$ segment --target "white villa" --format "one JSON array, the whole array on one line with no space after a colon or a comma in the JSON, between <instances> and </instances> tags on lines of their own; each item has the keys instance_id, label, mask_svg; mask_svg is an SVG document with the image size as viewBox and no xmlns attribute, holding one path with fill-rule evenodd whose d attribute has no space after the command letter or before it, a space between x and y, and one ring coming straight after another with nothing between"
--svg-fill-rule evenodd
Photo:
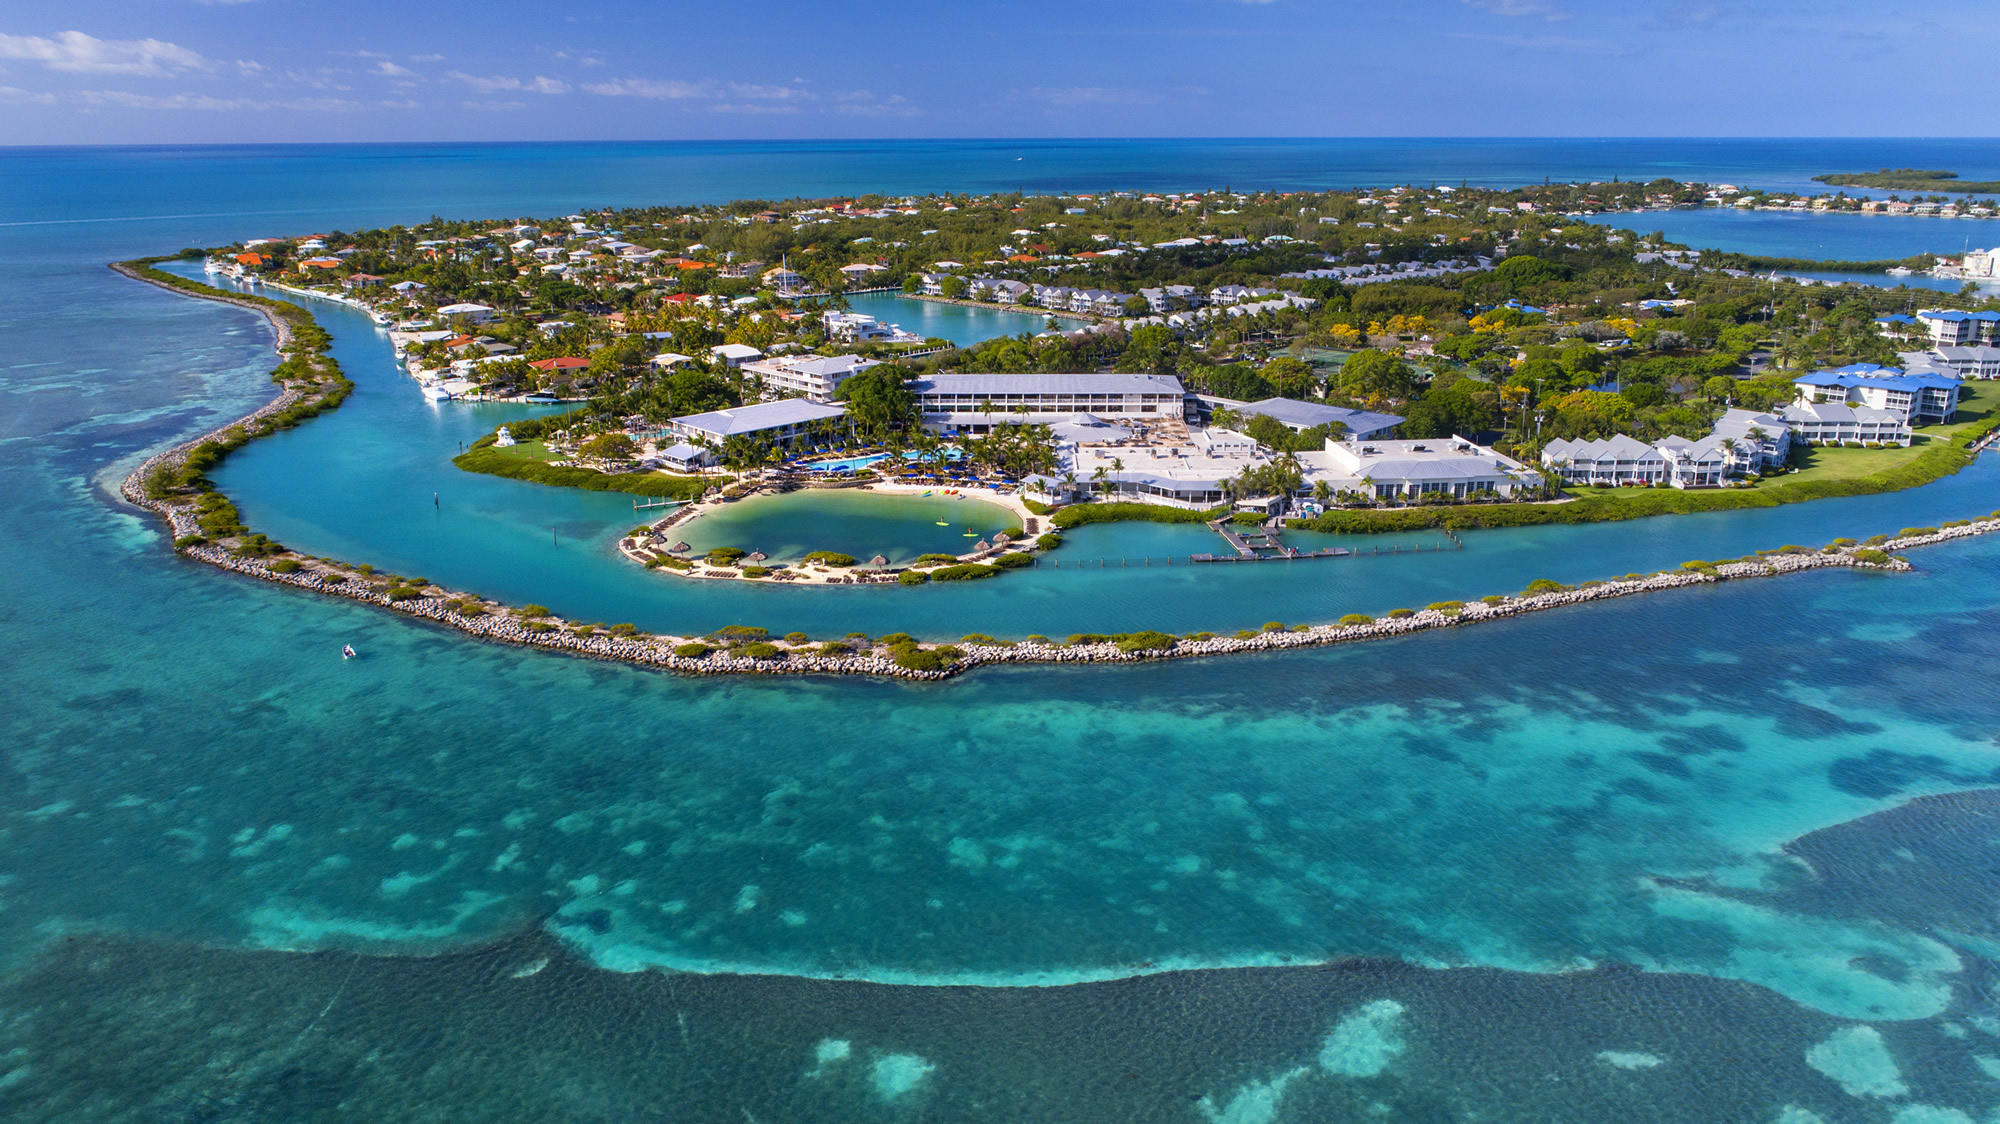
<instances>
[{"instance_id":1,"label":"white villa","mask_svg":"<svg viewBox=\"0 0 2000 1124\"><path fill-rule=\"evenodd\" d=\"M822 323L829 338L845 342L923 343L922 337L903 330L896 325L882 323L877 317L851 312L829 311L823 314Z\"/></svg>"},{"instance_id":2,"label":"white villa","mask_svg":"<svg viewBox=\"0 0 2000 1124\"><path fill-rule=\"evenodd\" d=\"M854 374L877 365L876 361L850 355L832 357L812 356L779 356L744 363L740 368L744 373L759 376L766 390L783 394L798 394L815 403L831 404L841 383Z\"/></svg>"}]
</instances>

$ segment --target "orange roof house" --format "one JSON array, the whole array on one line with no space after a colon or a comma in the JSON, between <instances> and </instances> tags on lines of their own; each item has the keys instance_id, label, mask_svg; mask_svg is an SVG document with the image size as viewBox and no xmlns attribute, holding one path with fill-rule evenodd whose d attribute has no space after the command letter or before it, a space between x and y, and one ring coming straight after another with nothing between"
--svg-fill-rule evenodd
<instances>
[{"instance_id":1,"label":"orange roof house","mask_svg":"<svg viewBox=\"0 0 2000 1124\"><path fill-rule=\"evenodd\" d=\"M576 357L559 357L529 362L530 367L538 370L551 372L570 371L588 368L589 360Z\"/></svg>"},{"instance_id":2,"label":"orange roof house","mask_svg":"<svg viewBox=\"0 0 2000 1124\"><path fill-rule=\"evenodd\" d=\"M235 255L235 260L241 265L256 267L265 264L267 260L266 256L255 252L246 252Z\"/></svg>"}]
</instances>

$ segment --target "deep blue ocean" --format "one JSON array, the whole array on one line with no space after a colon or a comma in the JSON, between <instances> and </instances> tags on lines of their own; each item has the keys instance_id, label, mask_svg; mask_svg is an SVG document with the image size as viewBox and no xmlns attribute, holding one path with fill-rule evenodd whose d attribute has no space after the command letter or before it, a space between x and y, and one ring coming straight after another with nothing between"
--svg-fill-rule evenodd
<instances>
[{"instance_id":1,"label":"deep blue ocean","mask_svg":"<svg viewBox=\"0 0 2000 1124\"><path fill-rule=\"evenodd\" d=\"M0 522L8 578L0 614L0 1113L17 1120L1390 1120L1987 1121L2000 1111L2000 745L2000 541L1926 549L1906 577L1830 573L1685 591L1349 649L1123 668L988 670L936 687L843 680L704 681L481 644L389 615L242 580L173 557L156 524L114 499L115 482L148 452L263 401L273 356L260 318L120 279L105 261L239 238L454 216L552 216L586 205L887 191L1331 186L1669 176L1796 187L1818 172L1905 165L2000 175L2000 144L1844 141L977 142L0 150ZM1062 551L1104 567L1033 571L959 590L787 590L673 583L610 557L630 502L457 473L448 457L518 407L428 407L365 319L319 306L358 392L341 411L243 451L218 477L256 525L289 544L599 620L931 635L1255 627L1570 581L1980 514L2000 506L2000 459L1910 493L1721 515L1466 535L1464 549L1283 567L1149 568L1137 560L1208 548L1185 527L1092 527ZM1804 226L1796 256L1880 257L1875 243Z\"/></svg>"}]
</instances>

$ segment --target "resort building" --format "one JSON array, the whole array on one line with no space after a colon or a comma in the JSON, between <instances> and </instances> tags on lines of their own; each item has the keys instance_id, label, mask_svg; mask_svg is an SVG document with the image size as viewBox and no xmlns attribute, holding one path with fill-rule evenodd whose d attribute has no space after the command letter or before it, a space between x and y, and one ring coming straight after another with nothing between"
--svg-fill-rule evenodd
<instances>
[{"instance_id":1,"label":"resort building","mask_svg":"<svg viewBox=\"0 0 2000 1124\"><path fill-rule=\"evenodd\" d=\"M1136 374L1080 373L1076 374L937 374L911 383L925 427L947 433L961 432L984 433L996 424L1023 423L1046 424L1084 414L1119 422L1182 421L1185 392L1177 378Z\"/></svg>"},{"instance_id":2,"label":"resort building","mask_svg":"<svg viewBox=\"0 0 2000 1124\"><path fill-rule=\"evenodd\" d=\"M1730 454L1730 470L1757 472L1786 465L1790 458L1792 437L1790 423L1779 415L1740 409L1728 409L1717 422L1712 435Z\"/></svg>"},{"instance_id":3,"label":"resort building","mask_svg":"<svg viewBox=\"0 0 2000 1124\"><path fill-rule=\"evenodd\" d=\"M798 399L789 399L721 410L671 419L668 432L685 443L719 447L730 437L745 437L782 447L817 433L826 422L844 425L845 408Z\"/></svg>"},{"instance_id":4,"label":"resort building","mask_svg":"<svg viewBox=\"0 0 2000 1124\"><path fill-rule=\"evenodd\" d=\"M740 369L746 374L758 376L767 392L802 395L813 403L832 404L839 386L855 373L877 365L876 361L850 355L828 357L810 356L780 356L744 363Z\"/></svg>"},{"instance_id":5,"label":"resort building","mask_svg":"<svg viewBox=\"0 0 2000 1124\"><path fill-rule=\"evenodd\" d=\"M1910 371L1869 364L1856 364L1836 370L1819 372L1796 378L1799 404L1831 403L1864 406L1897 414L1913 425L1949 422L1957 410L1961 382L1957 377L1940 371Z\"/></svg>"},{"instance_id":6,"label":"resort building","mask_svg":"<svg viewBox=\"0 0 2000 1124\"><path fill-rule=\"evenodd\" d=\"M1322 450L1293 454L1303 479L1296 495L1272 499L1304 499L1322 482L1334 494L1360 494L1381 501L1412 501L1437 495L1460 499L1489 494L1504 496L1541 485L1540 475L1516 460L1460 437L1445 440L1357 442L1327 442ZM1260 499L1239 494L1234 482L1246 470L1270 465L1277 457L1245 435L1211 427L1193 432L1185 443L1131 447L1078 445L1061 450L1073 491L1107 491L1120 498L1191 508L1211 508L1228 500ZM1038 478L1030 484L1051 497L1066 487L1051 478Z\"/></svg>"},{"instance_id":7,"label":"resort building","mask_svg":"<svg viewBox=\"0 0 2000 1124\"><path fill-rule=\"evenodd\" d=\"M1590 440L1552 439L1543 447L1542 464L1558 472L1567 484L1599 486L1654 485L1668 482L1667 460L1660 450L1628 435L1619 434L1606 439Z\"/></svg>"},{"instance_id":8,"label":"resort building","mask_svg":"<svg viewBox=\"0 0 2000 1124\"><path fill-rule=\"evenodd\" d=\"M1912 433L1907 418L1889 411L1863 406L1853 406L1831 403L1805 403L1786 407L1782 413L1797 439L1810 444L1846 443L1909 445L1912 441Z\"/></svg>"},{"instance_id":9,"label":"resort building","mask_svg":"<svg viewBox=\"0 0 2000 1124\"><path fill-rule=\"evenodd\" d=\"M1932 309L1918 311L1915 316L1928 330L1935 346L1959 346L1982 342L1993 342L2000 333L2000 312L1970 312Z\"/></svg>"},{"instance_id":10,"label":"resort building","mask_svg":"<svg viewBox=\"0 0 2000 1124\"><path fill-rule=\"evenodd\" d=\"M1364 440L1389 437L1405 419L1399 416L1276 397L1249 403L1200 395L1200 401L1211 409L1221 407L1242 415L1271 417L1298 433L1332 422L1343 426L1345 439Z\"/></svg>"},{"instance_id":11,"label":"resort building","mask_svg":"<svg viewBox=\"0 0 2000 1124\"><path fill-rule=\"evenodd\" d=\"M2000 379L2000 347L1981 344L1969 346L1941 346L1934 349L1927 358L1936 366L1949 370L1961 378Z\"/></svg>"},{"instance_id":12,"label":"resort building","mask_svg":"<svg viewBox=\"0 0 2000 1124\"><path fill-rule=\"evenodd\" d=\"M1727 410L1710 435L1696 440L1671 435L1651 445L1623 433L1599 440L1554 439L1543 446L1542 465L1558 473L1566 484L1592 486L1669 486L1682 489L1719 486L1728 478L1784 466L1790 458L1794 427L1787 417L1739 409Z\"/></svg>"},{"instance_id":13,"label":"resort building","mask_svg":"<svg viewBox=\"0 0 2000 1124\"><path fill-rule=\"evenodd\" d=\"M1300 461L1309 465L1308 490L1314 480L1324 478L1335 491L1358 490L1380 501L1417 500L1434 495L1462 499L1482 494L1512 496L1516 491L1541 485L1541 476L1520 461L1456 435L1448 439L1327 442L1323 452L1299 454Z\"/></svg>"}]
</instances>

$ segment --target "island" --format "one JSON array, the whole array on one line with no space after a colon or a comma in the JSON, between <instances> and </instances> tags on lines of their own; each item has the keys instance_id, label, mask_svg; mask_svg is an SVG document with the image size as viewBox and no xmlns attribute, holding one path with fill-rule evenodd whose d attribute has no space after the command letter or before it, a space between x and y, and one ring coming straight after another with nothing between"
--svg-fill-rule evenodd
<instances>
[{"instance_id":1,"label":"island","mask_svg":"<svg viewBox=\"0 0 2000 1124\"><path fill-rule=\"evenodd\" d=\"M1303 536L1506 527L1610 521L1898 491L1959 471L1993 434L2000 309L1967 296L1932 294L1913 316L1902 290L1811 285L1761 277L1660 237L1583 221L1556 207L1656 196L1662 185L1567 185L1510 190L1404 186L1365 192L1206 192L841 198L650 208L263 238L120 265L129 275L192 295L250 303L282 326L278 400L234 425L154 458L128 481L127 495L169 518L182 552L244 573L388 605L481 635L687 669L942 675L999 659L1147 658L1351 640L1698 582L1839 566L1906 567L1889 551L1991 529L1990 520L1689 564L1676 571L1439 603L1385 617L1175 637L1153 633L965 640L766 633L646 636L294 551L253 531L205 474L238 446L338 406L350 387L305 304L324 299L365 311L387 334L416 401L545 403L556 409L497 428L457 457L458 467L536 485L627 492L647 518L618 541L622 556L667 578L824 587L974 581L1064 563L1065 531L1129 519L1207 526L1213 546L1160 562L1187 566L1344 558L1353 547L1294 545ZM894 303L1009 309L1034 329L962 345L900 328ZM728 539L732 527L799 528L834 510L873 529L866 546L797 535L782 555ZM1710 185L1670 184L1673 198L1706 199Z\"/></svg>"}]
</instances>

